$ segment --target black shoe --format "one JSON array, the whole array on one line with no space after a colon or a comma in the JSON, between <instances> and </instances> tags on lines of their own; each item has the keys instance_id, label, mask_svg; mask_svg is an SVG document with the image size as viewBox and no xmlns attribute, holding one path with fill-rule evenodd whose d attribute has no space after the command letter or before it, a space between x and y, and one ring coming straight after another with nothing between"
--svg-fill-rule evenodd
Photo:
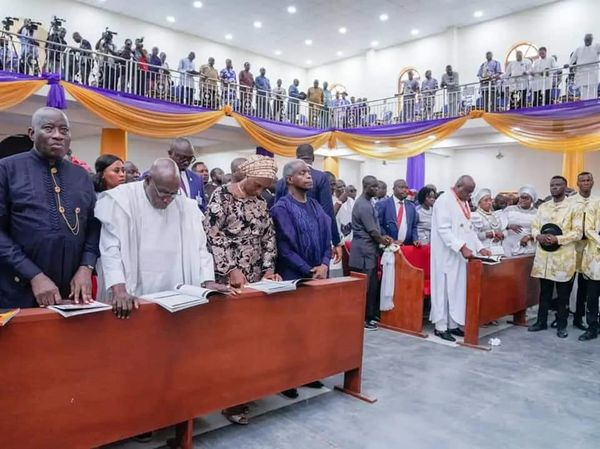
<instances>
[{"instance_id":1,"label":"black shoe","mask_svg":"<svg viewBox=\"0 0 600 449\"><path fill-rule=\"evenodd\" d=\"M547 328L547 324L539 322L537 322L530 326L529 325L528 331L531 332L536 332L544 330L548 329Z\"/></svg>"},{"instance_id":2,"label":"black shoe","mask_svg":"<svg viewBox=\"0 0 600 449\"><path fill-rule=\"evenodd\" d=\"M582 319L574 319L573 324L574 327L583 331L587 331L589 327L584 324Z\"/></svg>"},{"instance_id":3,"label":"black shoe","mask_svg":"<svg viewBox=\"0 0 600 449\"><path fill-rule=\"evenodd\" d=\"M434 335L444 340L452 342L455 342L456 340L448 330L441 332L443 331L434 330Z\"/></svg>"},{"instance_id":4,"label":"black shoe","mask_svg":"<svg viewBox=\"0 0 600 449\"><path fill-rule=\"evenodd\" d=\"M450 334L454 335L455 336L463 337L465 336L464 331L459 328L455 328L453 329L449 329Z\"/></svg>"},{"instance_id":5,"label":"black shoe","mask_svg":"<svg viewBox=\"0 0 600 449\"><path fill-rule=\"evenodd\" d=\"M566 329L567 328L557 329L557 336L560 338L566 338L568 337L568 333Z\"/></svg>"},{"instance_id":6,"label":"black shoe","mask_svg":"<svg viewBox=\"0 0 600 449\"><path fill-rule=\"evenodd\" d=\"M376 322L372 321L367 321L369 322L365 322L364 327L365 330L373 331L378 329Z\"/></svg>"},{"instance_id":7,"label":"black shoe","mask_svg":"<svg viewBox=\"0 0 600 449\"><path fill-rule=\"evenodd\" d=\"M293 388L281 392L282 395L290 399L294 399L298 398L299 395L297 389Z\"/></svg>"},{"instance_id":8,"label":"black shoe","mask_svg":"<svg viewBox=\"0 0 600 449\"><path fill-rule=\"evenodd\" d=\"M557 319L556 319L551 323L550 327L554 329L556 329L558 326Z\"/></svg>"},{"instance_id":9,"label":"black shoe","mask_svg":"<svg viewBox=\"0 0 600 449\"><path fill-rule=\"evenodd\" d=\"M375 317L370 321L380 322L380 318L381 317L377 316Z\"/></svg>"},{"instance_id":10,"label":"black shoe","mask_svg":"<svg viewBox=\"0 0 600 449\"><path fill-rule=\"evenodd\" d=\"M152 439L153 434L152 432L148 432L146 433L140 434L134 437L134 440L138 442L143 443L150 442Z\"/></svg>"},{"instance_id":11,"label":"black shoe","mask_svg":"<svg viewBox=\"0 0 600 449\"><path fill-rule=\"evenodd\" d=\"M324 385L322 382L318 381L314 381L304 385L302 386L315 389L319 389L324 387Z\"/></svg>"},{"instance_id":12,"label":"black shoe","mask_svg":"<svg viewBox=\"0 0 600 449\"><path fill-rule=\"evenodd\" d=\"M587 341L595 339L598 337L598 332L593 330L588 329L585 333L579 336L578 340L581 341Z\"/></svg>"}]
</instances>

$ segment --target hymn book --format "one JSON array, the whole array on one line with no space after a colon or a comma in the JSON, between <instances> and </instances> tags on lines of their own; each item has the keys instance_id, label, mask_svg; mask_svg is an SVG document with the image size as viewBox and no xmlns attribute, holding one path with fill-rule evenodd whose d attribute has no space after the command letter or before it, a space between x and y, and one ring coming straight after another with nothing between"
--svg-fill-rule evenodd
<instances>
[{"instance_id":1,"label":"hymn book","mask_svg":"<svg viewBox=\"0 0 600 449\"><path fill-rule=\"evenodd\" d=\"M214 294L223 294L217 291L195 286L182 284L177 284L173 290L153 293L142 296L141 298L150 302L156 303L170 312L177 312L192 307L208 303L208 297Z\"/></svg>"},{"instance_id":2,"label":"hymn book","mask_svg":"<svg viewBox=\"0 0 600 449\"><path fill-rule=\"evenodd\" d=\"M0 327L4 326L21 310L17 308L18 309L0 309Z\"/></svg>"},{"instance_id":3,"label":"hymn book","mask_svg":"<svg viewBox=\"0 0 600 449\"><path fill-rule=\"evenodd\" d=\"M82 303L77 304L70 302L46 307L66 318L87 314L99 312L112 309L112 305L94 301L94 302L87 304Z\"/></svg>"},{"instance_id":4,"label":"hymn book","mask_svg":"<svg viewBox=\"0 0 600 449\"><path fill-rule=\"evenodd\" d=\"M500 264L503 256L499 255L485 256L477 255L473 255L472 259L481 260L483 264L489 265L493 265Z\"/></svg>"},{"instance_id":5,"label":"hymn book","mask_svg":"<svg viewBox=\"0 0 600 449\"><path fill-rule=\"evenodd\" d=\"M260 291L269 295L271 294L283 292L288 291L293 291L297 289L297 286L304 283L313 280L309 278L304 278L302 279L291 280L285 281L274 281L265 279L258 282L248 284L244 287Z\"/></svg>"}]
</instances>

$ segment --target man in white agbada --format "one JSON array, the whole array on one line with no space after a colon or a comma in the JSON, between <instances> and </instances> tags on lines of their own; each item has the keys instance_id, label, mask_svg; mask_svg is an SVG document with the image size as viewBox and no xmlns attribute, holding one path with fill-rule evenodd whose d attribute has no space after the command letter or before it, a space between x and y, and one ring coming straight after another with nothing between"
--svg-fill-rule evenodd
<instances>
[{"instance_id":1,"label":"man in white agbada","mask_svg":"<svg viewBox=\"0 0 600 449\"><path fill-rule=\"evenodd\" d=\"M576 64L575 71L575 84L580 90L581 100L597 99L597 92L599 79L598 72L599 68L597 63L600 55L600 44L593 44L593 35L589 33L584 36L584 46L578 47L572 54L570 60L571 65Z\"/></svg>"},{"instance_id":2,"label":"man in white agbada","mask_svg":"<svg viewBox=\"0 0 600 449\"><path fill-rule=\"evenodd\" d=\"M447 341L456 341L453 335L464 336L464 332L458 327L465 322L467 271L467 260L473 256L474 252L484 256L492 255L490 250L483 247L471 223L471 213L468 202L475 188L475 183L472 177L463 174L451 190L442 194L437 200L433 208L431 236L431 308L430 319L435 325L435 335Z\"/></svg>"},{"instance_id":3,"label":"man in white agbada","mask_svg":"<svg viewBox=\"0 0 600 449\"><path fill-rule=\"evenodd\" d=\"M95 214L102 224L100 241L102 277L100 282L113 305L113 310L118 318L127 318L133 309L138 307L138 296L173 289L175 285L183 283L217 290L228 293L234 293L231 288L215 283L213 259L206 246L206 238L203 226L203 216L196 202L179 193L180 181L179 169L171 159L157 159L152 166L146 179L142 182L125 184L105 192L96 203Z\"/></svg>"}]
</instances>

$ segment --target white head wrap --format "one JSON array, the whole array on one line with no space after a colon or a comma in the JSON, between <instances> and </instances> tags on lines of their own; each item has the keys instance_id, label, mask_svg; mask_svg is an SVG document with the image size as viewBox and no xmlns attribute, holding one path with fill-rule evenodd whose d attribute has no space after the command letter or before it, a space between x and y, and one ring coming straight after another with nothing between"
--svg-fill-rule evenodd
<instances>
[{"instance_id":1,"label":"white head wrap","mask_svg":"<svg viewBox=\"0 0 600 449\"><path fill-rule=\"evenodd\" d=\"M519 196L523 194L529 195L532 199L533 204L537 201L538 197L537 193L532 185L524 185L526 186L522 186L519 190Z\"/></svg>"},{"instance_id":2,"label":"white head wrap","mask_svg":"<svg viewBox=\"0 0 600 449\"><path fill-rule=\"evenodd\" d=\"M478 207L481 200L482 199L486 196L492 196L492 193L490 189L486 188L482 188L474 195L473 200L473 205L474 207Z\"/></svg>"}]
</instances>

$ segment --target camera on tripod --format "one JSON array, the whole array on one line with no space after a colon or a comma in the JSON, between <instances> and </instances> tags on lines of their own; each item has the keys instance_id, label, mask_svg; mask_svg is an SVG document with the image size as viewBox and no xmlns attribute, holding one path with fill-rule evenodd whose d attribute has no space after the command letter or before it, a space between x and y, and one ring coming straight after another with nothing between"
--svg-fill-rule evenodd
<instances>
[{"instance_id":1,"label":"camera on tripod","mask_svg":"<svg viewBox=\"0 0 600 449\"><path fill-rule=\"evenodd\" d=\"M56 33L59 31L62 26L62 24L66 22L66 20L58 17L57 16L53 16L53 18L51 22L51 27L50 25L51 32Z\"/></svg>"},{"instance_id":2,"label":"camera on tripod","mask_svg":"<svg viewBox=\"0 0 600 449\"><path fill-rule=\"evenodd\" d=\"M111 42L112 40L114 35L118 35L118 33L110 30L109 29L107 26L104 32L103 31L102 38L104 38L106 41Z\"/></svg>"},{"instance_id":3,"label":"camera on tripod","mask_svg":"<svg viewBox=\"0 0 600 449\"><path fill-rule=\"evenodd\" d=\"M38 30L39 26L43 25L42 24L41 22L37 22L33 21L30 19L24 19L24 27L28 29L30 31L34 31Z\"/></svg>"},{"instance_id":4,"label":"camera on tripod","mask_svg":"<svg viewBox=\"0 0 600 449\"><path fill-rule=\"evenodd\" d=\"M18 19L19 18L13 17L8 17L8 16L0 23L2 23L4 31L9 31L10 27L12 27Z\"/></svg>"}]
</instances>

